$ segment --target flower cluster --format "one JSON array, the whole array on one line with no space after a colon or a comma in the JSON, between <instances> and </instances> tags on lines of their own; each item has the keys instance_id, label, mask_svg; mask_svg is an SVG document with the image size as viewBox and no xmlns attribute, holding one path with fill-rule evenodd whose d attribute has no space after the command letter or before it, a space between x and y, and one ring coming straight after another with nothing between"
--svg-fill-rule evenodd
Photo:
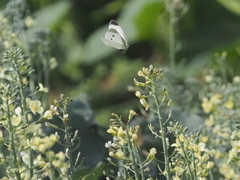
<instances>
[{"instance_id":1,"label":"flower cluster","mask_svg":"<svg viewBox=\"0 0 240 180\"><path fill-rule=\"evenodd\" d=\"M170 146L175 147L174 153L175 153L174 157L171 158L172 162L172 171L174 171L175 175L174 179L181 179L178 177L187 177L190 179L199 179L203 180L208 174L214 165L214 163L209 159L215 154L215 150L209 150L205 147L205 143L199 141L199 136L191 133L190 135L185 134L185 133L188 129L183 127L183 126L178 123L179 122L175 123L170 122L170 126L168 128L169 132L173 133L176 138L176 142Z\"/></svg>"},{"instance_id":2,"label":"flower cluster","mask_svg":"<svg viewBox=\"0 0 240 180\"><path fill-rule=\"evenodd\" d=\"M239 130L235 130L235 132L234 130L231 136L232 142L231 141L232 148L229 153L229 155L228 164L230 161L235 162L236 162L240 160L239 151L240 153L240 132Z\"/></svg>"},{"instance_id":3,"label":"flower cluster","mask_svg":"<svg viewBox=\"0 0 240 180\"><path fill-rule=\"evenodd\" d=\"M138 144L138 136L139 126L132 127L128 127L130 126L124 124L121 119L117 114L112 114L114 117L114 119L111 119L112 124L111 122L110 128L106 131L111 134L112 134L113 138L113 141L108 141L105 145L105 147L109 149L109 156L114 158L124 163L124 169L121 168L121 163L115 166L119 166L119 170L118 175L120 179L122 178L126 179L131 178L131 176L129 172L134 172L134 175L135 179L144 178L145 176L143 169L150 163L155 159L155 154L157 153L155 148L150 149L149 153L147 153L147 156L144 162L142 159L140 152L140 148ZM128 122L133 118L136 114L137 113L130 109ZM113 163L109 157L109 162Z\"/></svg>"},{"instance_id":4,"label":"flower cluster","mask_svg":"<svg viewBox=\"0 0 240 180\"><path fill-rule=\"evenodd\" d=\"M218 168L220 174L226 179L240 179L236 168L236 164L229 162L239 163L238 158L238 130L236 130L235 124L236 120L240 118L239 109L240 106L239 101L239 89L240 85L238 76L234 77L231 83L227 83L226 78L224 75L224 69L222 72L223 77L219 77L214 75L214 71L209 71L205 79L206 83L203 90L202 99L202 106L203 110L207 115L205 122L205 127L202 128L201 133L199 139L206 144L207 147L215 148L216 150L214 157L215 161L215 167ZM226 57L226 53L222 53L221 55L218 55L218 60L222 68L225 68L223 63Z\"/></svg>"}]
</instances>

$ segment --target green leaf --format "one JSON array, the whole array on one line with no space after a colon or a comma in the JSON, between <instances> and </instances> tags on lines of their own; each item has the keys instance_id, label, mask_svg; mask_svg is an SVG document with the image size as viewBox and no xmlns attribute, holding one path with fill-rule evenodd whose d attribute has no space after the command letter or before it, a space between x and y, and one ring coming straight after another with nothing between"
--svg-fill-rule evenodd
<instances>
[{"instance_id":1,"label":"green leaf","mask_svg":"<svg viewBox=\"0 0 240 180\"><path fill-rule=\"evenodd\" d=\"M238 0L216 0L226 8L232 12L238 15L240 15L240 1Z\"/></svg>"},{"instance_id":2,"label":"green leaf","mask_svg":"<svg viewBox=\"0 0 240 180\"><path fill-rule=\"evenodd\" d=\"M36 23L35 27L51 27L57 23L61 21L61 20L66 14L70 9L70 3L67 1L59 1L42 9L36 13Z\"/></svg>"},{"instance_id":3,"label":"green leaf","mask_svg":"<svg viewBox=\"0 0 240 180\"><path fill-rule=\"evenodd\" d=\"M5 121L7 119L3 117L1 119L0 117L0 121Z\"/></svg>"},{"instance_id":4,"label":"green leaf","mask_svg":"<svg viewBox=\"0 0 240 180\"><path fill-rule=\"evenodd\" d=\"M81 167L75 172L75 176L80 179L83 180L97 180L103 175L103 171L107 169L108 169L108 168L107 164L103 163L99 163L95 168L83 168L85 167L81 168Z\"/></svg>"},{"instance_id":5,"label":"green leaf","mask_svg":"<svg viewBox=\"0 0 240 180\"><path fill-rule=\"evenodd\" d=\"M155 1L151 0L153 1L148 1L148 3L145 3L144 7L142 7L139 11L139 13L136 19L136 25L138 30L139 36L142 39L151 39L156 37L157 30L156 26L158 19L159 14L164 7L164 3L161 1Z\"/></svg>"}]
</instances>

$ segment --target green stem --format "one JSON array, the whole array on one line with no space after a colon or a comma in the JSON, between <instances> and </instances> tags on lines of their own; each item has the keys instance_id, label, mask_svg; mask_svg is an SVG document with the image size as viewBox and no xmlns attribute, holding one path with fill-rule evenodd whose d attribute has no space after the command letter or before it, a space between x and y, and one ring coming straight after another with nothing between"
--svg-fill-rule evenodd
<instances>
[{"instance_id":1,"label":"green stem","mask_svg":"<svg viewBox=\"0 0 240 180\"><path fill-rule=\"evenodd\" d=\"M24 121L27 125L29 122L27 114L27 105L26 98L24 92L24 87L20 71L19 68L21 67L18 67L14 70L16 70L18 77L18 81L20 90L20 94L21 98L22 108L24 120ZM29 162L29 166L28 164L29 170L29 174L30 178L32 178L34 174L33 171L33 154L32 150L29 150L28 154ZM15 60L14 61L14 62L17 66L17 61Z\"/></svg>"},{"instance_id":2,"label":"green stem","mask_svg":"<svg viewBox=\"0 0 240 180\"><path fill-rule=\"evenodd\" d=\"M194 176L191 170L190 163L189 165L187 154L183 146L183 145L182 141L181 143L179 137L177 137L177 138L180 143L180 145L184 155L184 160L185 164L189 167L188 168L190 175L190 179L192 180L196 180L193 178Z\"/></svg>"},{"instance_id":3,"label":"green stem","mask_svg":"<svg viewBox=\"0 0 240 180\"><path fill-rule=\"evenodd\" d=\"M143 163L141 162L143 162L140 150L140 148L138 146L136 147L139 160L140 164L140 168L141 166L140 171L142 179L142 180L146 180L145 179L143 168L143 165L142 167Z\"/></svg>"},{"instance_id":4,"label":"green stem","mask_svg":"<svg viewBox=\"0 0 240 180\"><path fill-rule=\"evenodd\" d=\"M212 170L210 170L209 173L210 180L214 180L214 176L213 175Z\"/></svg>"},{"instance_id":5,"label":"green stem","mask_svg":"<svg viewBox=\"0 0 240 180\"><path fill-rule=\"evenodd\" d=\"M44 79L43 83L44 81L44 86L48 88L48 89L50 88L49 81L49 66L47 58L41 53L42 54L40 54L42 58L41 57L43 64ZM47 108L46 107L48 103L47 101L48 99L48 93L45 93L43 97L43 103L44 101L43 107Z\"/></svg>"},{"instance_id":6,"label":"green stem","mask_svg":"<svg viewBox=\"0 0 240 180\"><path fill-rule=\"evenodd\" d=\"M74 168L74 164L72 156L72 149L70 140L71 138L69 134L67 123L64 123L66 136L67 145L68 151L68 155L70 164L70 168L71 180L75 180Z\"/></svg>"},{"instance_id":7,"label":"green stem","mask_svg":"<svg viewBox=\"0 0 240 180\"><path fill-rule=\"evenodd\" d=\"M192 156L193 170L193 179L196 180L197 178L197 174L196 169L197 171L196 166L194 154L194 150L192 150Z\"/></svg>"},{"instance_id":8,"label":"green stem","mask_svg":"<svg viewBox=\"0 0 240 180\"><path fill-rule=\"evenodd\" d=\"M75 180L74 165L74 163L72 155L72 150L71 139L69 129L67 122L68 121L63 121L65 130L66 139L68 151L67 153L68 155L70 166L70 172L71 180ZM65 117L63 116L67 115L67 108L68 102L64 101L63 103L63 107L62 112L63 112L62 119L64 120Z\"/></svg>"},{"instance_id":9,"label":"green stem","mask_svg":"<svg viewBox=\"0 0 240 180\"><path fill-rule=\"evenodd\" d=\"M176 20L175 13L174 9L171 8L169 11L170 16L169 27L169 52L170 66L173 70L174 69L176 68L175 59L176 48L175 31L175 24Z\"/></svg>"},{"instance_id":10,"label":"green stem","mask_svg":"<svg viewBox=\"0 0 240 180\"><path fill-rule=\"evenodd\" d=\"M136 180L140 180L139 173L138 175L138 170L136 160L134 153L132 144L129 133L128 132L128 127L126 130L126 135L128 143L128 148L130 153L130 157L132 161L134 171L134 175Z\"/></svg>"},{"instance_id":11,"label":"green stem","mask_svg":"<svg viewBox=\"0 0 240 180\"><path fill-rule=\"evenodd\" d=\"M159 122L161 132L161 136L163 147L163 152L165 163L165 168L167 180L170 180L171 178L169 162L168 147L167 149L166 135L164 125L163 118L162 120L162 115L160 107L160 103L157 97L156 91L156 87L154 83L152 87L153 93L153 95L157 109L158 110L156 110Z\"/></svg>"},{"instance_id":12,"label":"green stem","mask_svg":"<svg viewBox=\"0 0 240 180\"><path fill-rule=\"evenodd\" d=\"M16 170L15 174L17 178L17 180L21 180L21 176L20 176L18 164L17 157L17 153L16 149L15 138L12 125L11 122L10 108L9 110L10 103L9 105L8 101L7 99L7 111L8 123L9 129L10 139L10 143L12 151L13 157L13 165Z\"/></svg>"},{"instance_id":13,"label":"green stem","mask_svg":"<svg viewBox=\"0 0 240 180\"><path fill-rule=\"evenodd\" d=\"M223 62L221 62L222 60L220 62L220 67L223 81L223 83L227 83L227 77L226 68L226 64Z\"/></svg>"}]
</instances>

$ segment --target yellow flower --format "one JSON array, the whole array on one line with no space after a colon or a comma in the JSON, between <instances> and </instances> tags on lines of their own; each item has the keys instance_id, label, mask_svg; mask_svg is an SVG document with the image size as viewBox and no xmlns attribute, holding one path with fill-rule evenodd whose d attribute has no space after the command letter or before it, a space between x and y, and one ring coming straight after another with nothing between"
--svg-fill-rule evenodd
<instances>
[{"instance_id":1,"label":"yellow flower","mask_svg":"<svg viewBox=\"0 0 240 180\"><path fill-rule=\"evenodd\" d=\"M141 94L141 92L140 91L136 91L135 95L139 98L142 99L146 98L146 96Z\"/></svg>"},{"instance_id":2,"label":"yellow flower","mask_svg":"<svg viewBox=\"0 0 240 180\"><path fill-rule=\"evenodd\" d=\"M44 113L43 118L46 119L52 119L53 117L53 116L50 110L48 110Z\"/></svg>"},{"instance_id":3,"label":"yellow flower","mask_svg":"<svg viewBox=\"0 0 240 180\"><path fill-rule=\"evenodd\" d=\"M137 113L135 111L131 110L130 109L129 114L128 120L130 120L134 117L133 116L137 115Z\"/></svg>"},{"instance_id":4,"label":"yellow flower","mask_svg":"<svg viewBox=\"0 0 240 180\"><path fill-rule=\"evenodd\" d=\"M203 101L202 104L203 111L207 114L212 110L213 105L205 96L202 101Z\"/></svg>"},{"instance_id":5,"label":"yellow flower","mask_svg":"<svg viewBox=\"0 0 240 180\"><path fill-rule=\"evenodd\" d=\"M61 160L64 161L66 157L64 153L61 151L59 152L55 155L55 156Z\"/></svg>"},{"instance_id":6,"label":"yellow flower","mask_svg":"<svg viewBox=\"0 0 240 180\"><path fill-rule=\"evenodd\" d=\"M27 78L23 78L23 80L22 80L24 85L28 85L28 79Z\"/></svg>"},{"instance_id":7,"label":"yellow flower","mask_svg":"<svg viewBox=\"0 0 240 180\"><path fill-rule=\"evenodd\" d=\"M3 139L3 135L1 130L0 132L0 141L4 140Z\"/></svg>"},{"instance_id":8,"label":"yellow flower","mask_svg":"<svg viewBox=\"0 0 240 180\"><path fill-rule=\"evenodd\" d=\"M67 121L69 120L69 115L68 114L64 114L63 118L63 122L64 124L68 122Z\"/></svg>"},{"instance_id":9,"label":"yellow flower","mask_svg":"<svg viewBox=\"0 0 240 180\"><path fill-rule=\"evenodd\" d=\"M207 120L204 121L206 122L204 122L207 127L210 127L214 125L214 116L211 114Z\"/></svg>"},{"instance_id":10,"label":"yellow flower","mask_svg":"<svg viewBox=\"0 0 240 180\"><path fill-rule=\"evenodd\" d=\"M132 140L136 142L138 137L137 138L137 134L133 134L132 136Z\"/></svg>"},{"instance_id":11,"label":"yellow flower","mask_svg":"<svg viewBox=\"0 0 240 180\"><path fill-rule=\"evenodd\" d=\"M10 180L6 177L4 177L0 179L1 180Z\"/></svg>"},{"instance_id":12,"label":"yellow flower","mask_svg":"<svg viewBox=\"0 0 240 180\"><path fill-rule=\"evenodd\" d=\"M51 59L50 57L49 63L50 69L55 69L55 66L56 68L58 64L56 58L52 57Z\"/></svg>"},{"instance_id":13,"label":"yellow flower","mask_svg":"<svg viewBox=\"0 0 240 180\"><path fill-rule=\"evenodd\" d=\"M210 150L209 151L206 147L205 152L211 156L215 155L216 154L216 150L214 149Z\"/></svg>"},{"instance_id":14,"label":"yellow flower","mask_svg":"<svg viewBox=\"0 0 240 180\"><path fill-rule=\"evenodd\" d=\"M156 148L151 148L149 153L147 157L147 160L153 160L155 158L156 152L157 154Z\"/></svg>"},{"instance_id":15,"label":"yellow flower","mask_svg":"<svg viewBox=\"0 0 240 180\"><path fill-rule=\"evenodd\" d=\"M32 112L32 113L36 115L36 113L42 114L41 113L43 112L43 108L41 106L41 102L38 100L34 100L36 101L31 101L29 104L30 108Z\"/></svg>"},{"instance_id":16,"label":"yellow flower","mask_svg":"<svg viewBox=\"0 0 240 180\"><path fill-rule=\"evenodd\" d=\"M139 82L134 78L134 83L135 81L136 86L145 87L147 85L145 83Z\"/></svg>"},{"instance_id":17,"label":"yellow flower","mask_svg":"<svg viewBox=\"0 0 240 180\"><path fill-rule=\"evenodd\" d=\"M46 148L45 144L41 144L38 146L38 150L41 152L43 152L47 149Z\"/></svg>"},{"instance_id":18,"label":"yellow flower","mask_svg":"<svg viewBox=\"0 0 240 180\"><path fill-rule=\"evenodd\" d=\"M12 117L12 121L11 122L13 126L18 126L20 124L21 120L17 115L13 115Z\"/></svg>"},{"instance_id":19,"label":"yellow flower","mask_svg":"<svg viewBox=\"0 0 240 180\"><path fill-rule=\"evenodd\" d=\"M204 143L208 142L208 139L210 139L206 136L201 136L201 142L205 142Z\"/></svg>"},{"instance_id":20,"label":"yellow flower","mask_svg":"<svg viewBox=\"0 0 240 180\"><path fill-rule=\"evenodd\" d=\"M236 141L234 141L231 143L233 148L237 149L240 153L240 140Z\"/></svg>"},{"instance_id":21,"label":"yellow flower","mask_svg":"<svg viewBox=\"0 0 240 180\"><path fill-rule=\"evenodd\" d=\"M219 125L218 125L214 126L214 128L212 130L213 134L214 133L220 134L218 133L221 132L221 126Z\"/></svg>"},{"instance_id":22,"label":"yellow flower","mask_svg":"<svg viewBox=\"0 0 240 180\"><path fill-rule=\"evenodd\" d=\"M202 157L201 159L204 163L205 162L211 157L209 155L205 153Z\"/></svg>"},{"instance_id":23,"label":"yellow flower","mask_svg":"<svg viewBox=\"0 0 240 180\"><path fill-rule=\"evenodd\" d=\"M175 170L177 175L181 175L185 170L185 169L178 166L177 166L173 169Z\"/></svg>"},{"instance_id":24,"label":"yellow flower","mask_svg":"<svg viewBox=\"0 0 240 180\"><path fill-rule=\"evenodd\" d=\"M180 142L185 142L186 140L183 134L180 134L178 137Z\"/></svg>"},{"instance_id":25,"label":"yellow flower","mask_svg":"<svg viewBox=\"0 0 240 180\"><path fill-rule=\"evenodd\" d=\"M236 148L232 148L230 152L229 153L229 158L227 162L227 165L232 159L233 161L236 157L237 159L238 151Z\"/></svg>"},{"instance_id":26,"label":"yellow flower","mask_svg":"<svg viewBox=\"0 0 240 180\"><path fill-rule=\"evenodd\" d=\"M142 70L141 70L140 71L139 70L137 74L139 75L137 76L144 76L144 74Z\"/></svg>"},{"instance_id":27,"label":"yellow flower","mask_svg":"<svg viewBox=\"0 0 240 180\"><path fill-rule=\"evenodd\" d=\"M230 100L229 100L225 102L224 105L225 107L229 109L233 109L234 103Z\"/></svg>"},{"instance_id":28,"label":"yellow flower","mask_svg":"<svg viewBox=\"0 0 240 180\"><path fill-rule=\"evenodd\" d=\"M30 140L27 140L27 144L34 150L37 150L39 145L40 145L41 140L39 136L38 138L37 136L33 138L29 141Z\"/></svg>"},{"instance_id":29,"label":"yellow flower","mask_svg":"<svg viewBox=\"0 0 240 180\"><path fill-rule=\"evenodd\" d=\"M48 92L48 88L45 87L45 89L41 83L38 83L39 87L39 91L42 92L48 93L46 92Z\"/></svg>"},{"instance_id":30,"label":"yellow flower","mask_svg":"<svg viewBox=\"0 0 240 180\"><path fill-rule=\"evenodd\" d=\"M216 150L215 155L215 159L219 159L222 155L222 153L218 150Z\"/></svg>"},{"instance_id":31,"label":"yellow flower","mask_svg":"<svg viewBox=\"0 0 240 180\"><path fill-rule=\"evenodd\" d=\"M25 21L25 25L29 28L33 26L34 22L35 21L31 18L33 17L27 16Z\"/></svg>"},{"instance_id":32,"label":"yellow flower","mask_svg":"<svg viewBox=\"0 0 240 180\"><path fill-rule=\"evenodd\" d=\"M57 140L57 139L55 134L51 134L49 137L52 142L56 142Z\"/></svg>"},{"instance_id":33,"label":"yellow flower","mask_svg":"<svg viewBox=\"0 0 240 180\"><path fill-rule=\"evenodd\" d=\"M213 95L210 99L211 102L215 104L217 104L221 102L221 100L220 100L222 97L222 95L217 93L218 94Z\"/></svg>"},{"instance_id":34,"label":"yellow flower","mask_svg":"<svg viewBox=\"0 0 240 180\"><path fill-rule=\"evenodd\" d=\"M7 49L11 47L11 43L8 41L4 41L3 44L5 48L6 49Z\"/></svg>"},{"instance_id":35,"label":"yellow flower","mask_svg":"<svg viewBox=\"0 0 240 180\"><path fill-rule=\"evenodd\" d=\"M124 158L124 154L120 148L115 155L117 155L114 157L120 160Z\"/></svg>"},{"instance_id":36,"label":"yellow flower","mask_svg":"<svg viewBox=\"0 0 240 180\"><path fill-rule=\"evenodd\" d=\"M147 110L151 107L150 106L145 99L140 99L140 103L144 106L142 107L145 107L145 110Z\"/></svg>"},{"instance_id":37,"label":"yellow flower","mask_svg":"<svg viewBox=\"0 0 240 180\"><path fill-rule=\"evenodd\" d=\"M122 127L119 127L117 134L118 136L124 139L125 139L125 132Z\"/></svg>"},{"instance_id":38,"label":"yellow flower","mask_svg":"<svg viewBox=\"0 0 240 180\"><path fill-rule=\"evenodd\" d=\"M236 76L233 78L233 82L238 83L240 82L240 76Z\"/></svg>"},{"instance_id":39,"label":"yellow flower","mask_svg":"<svg viewBox=\"0 0 240 180\"><path fill-rule=\"evenodd\" d=\"M180 176L174 176L173 180L182 180L178 177Z\"/></svg>"},{"instance_id":40,"label":"yellow flower","mask_svg":"<svg viewBox=\"0 0 240 180\"><path fill-rule=\"evenodd\" d=\"M213 79L214 78L210 75L206 75L205 77L205 81L208 83L212 81Z\"/></svg>"},{"instance_id":41,"label":"yellow flower","mask_svg":"<svg viewBox=\"0 0 240 180\"><path fill-rule=\"evenodd\" d=\"M118 128L114 126L110 126L110 127L107 131L107 133L109 133L116 137L117 136Z\"/></svg>"},{"instance_id":42,"label":"yellow flower","mask_svg":"<svg viewBox=\"0 0 240 180\"><path fill-rule=\"evenodd\" d=\"M213 169L211 168L215 165L214 164L212 161L208 161L207 165L207 169Z\"/></svg>"},{"instance_id":43,"label":"yellow flower","mask_svg":"<svg viewBox=\"0 0 240 180\"><path fill-rule=\"evenodd\" d=\"M41 168L47 165L47 164L44 160L41 155L38 155L37 158L34 159L34 165L37 166L41 167Z\"/></svg>"}]
</instances>

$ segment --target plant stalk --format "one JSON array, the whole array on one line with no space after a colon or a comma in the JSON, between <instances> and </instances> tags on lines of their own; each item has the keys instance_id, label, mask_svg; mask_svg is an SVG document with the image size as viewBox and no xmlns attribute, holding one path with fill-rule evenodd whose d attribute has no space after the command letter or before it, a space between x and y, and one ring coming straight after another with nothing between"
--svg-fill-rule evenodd
<instances>
[{"instance_id":1,"label":"plant stalk","mask_svg":"<svg viewBox=\"0 0 240 180\"><path fill-rule=\"evenodd\" d=\"M165 131L164 124L162 117L162 115L160 107L160 103L157 97L156 90L156 85L154 84L152 85L153 95L157 109L157 111L156 109L157 115L159 122L161 133L161 138L163 146L163 153L164 157L165 165L166 176L167 180L171 180L171 176L169 162L169 157L167 145L166 139L166 135Z\"/></svg>"}]
</instances>

